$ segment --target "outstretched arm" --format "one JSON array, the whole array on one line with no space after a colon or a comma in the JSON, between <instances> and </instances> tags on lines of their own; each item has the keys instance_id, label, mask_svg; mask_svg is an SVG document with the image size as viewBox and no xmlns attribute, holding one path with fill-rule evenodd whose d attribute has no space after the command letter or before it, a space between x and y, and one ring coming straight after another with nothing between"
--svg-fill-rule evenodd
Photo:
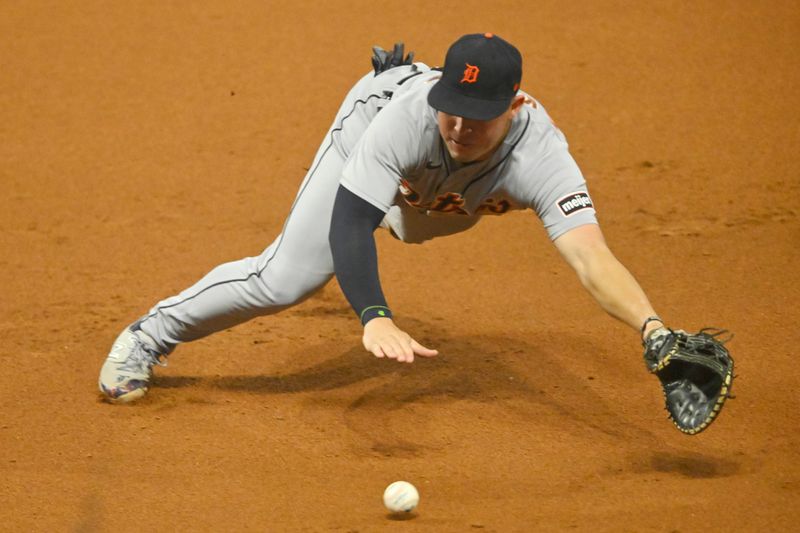
<instances>
[{"instance_id":1,"label":"outstretched arm","mask_svg":"<svg viewBox=\"0 0 800 533\"><path fill-rule=\"evenodd\" d=\"M378 273L377 253L373 234L383 218L384 212L340 185L334 205L329 238L336 276L344 294L364 325L363 345L377 357L388 357L403 362L413 362L414 355L433 356L438 352L424 347L395 325L381 288Z\"/></svg>"},{"instance_id":2,"label":"outstretched arm","mask_svg":"<svg viewBox=\"0 0 800 533\"><path fill-rule=\"evenodd\" d=\"M734 376L733 358L724 346L727 331L709 327L695 334L665 328L660 320L647 321L655 312L640 286L624 266L610 252L597 225L589 224L571 230L555 240L555 245L566 260L575 270L584 286L608 313L638 330L647 320L644 332L644 361L649 371L658 377L669 414L676 427L686 434L693 435L702 431L715 420L730 392Z\"/></svg>"},{"instance_id":3,"label":"outstretched arm","mask_svg":"<svg viewBox=\"0 0 800 533\"><path fill-rule=\"evenodd\" d=\"M573 229L558 237L553 243L566 261L575 271L582 284L607 313L627 324L638 331L649 317L657 316L643 290L627 269L620 263L609 249L599 227L595 224L586 224ZM664 325L658 320L648 321L643 334L644 339L653 330Z\"/></svg>"}]
</instances>

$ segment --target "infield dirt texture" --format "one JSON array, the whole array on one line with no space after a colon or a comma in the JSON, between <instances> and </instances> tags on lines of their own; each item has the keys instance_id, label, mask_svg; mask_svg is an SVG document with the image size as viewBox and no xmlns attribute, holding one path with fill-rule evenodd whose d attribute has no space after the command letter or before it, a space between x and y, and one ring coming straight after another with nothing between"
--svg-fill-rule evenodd
<instances>
[{"instance_id":1,"label":"infield dirt texture","mask_svg":"<svg viewBox=\"0 0 800 533\"><path fill-rule=\"evenodd\" d=\"M795 1L463 1L455 2L318 2L7 1L0 3L0 525L3 531L400 531L407 532L650 531L794 531L800 491L798 331L800 287L800 12ZM492 31L518 45L524 57L523 88L541 101L563 130L585 175L607 240L671 325L693 331L709 325L730 328L738 378L732 399L709 430L695 438L682 435L666 419L659 383L645 371L636 333L604 315L560 258L531 211L487 219L471 232L413 247L378 233L383 285L400 325L442 354L407 366L371 357L360 345L360 326L335 284L298 307L179 348L158 374L151 395L133 407L102 403L96 389L98 370L119 330L159 300L184 288L221 262L257 254L278 234L301 179L346 90L370 68L370 46L403 40L428 65L442 64L447 46L463 33ZM388 518L381 499L385 486L398 478L413 482L422 494L418 512L402 522Z\"/></svg>"}]
</instances>

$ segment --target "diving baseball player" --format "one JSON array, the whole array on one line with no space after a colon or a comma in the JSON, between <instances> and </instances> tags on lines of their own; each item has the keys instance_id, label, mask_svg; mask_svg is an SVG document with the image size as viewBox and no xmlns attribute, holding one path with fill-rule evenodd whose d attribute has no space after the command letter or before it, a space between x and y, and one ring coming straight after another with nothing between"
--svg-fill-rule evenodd
<instances>
[{"instance_id":1,"label":"diving baseball player","mask_svg":"<svg viewBox=\"0 0 800 533\"><path fill-rule=\"evenodd\" d=\"M99 379L100 391L113 402L129 402L147 393L153 365L162 364L176 346L237 325L255 317L275 313L305 300L335 276L363 326L363 345L373 355L410 363L417 356L435 356L437 351L422 345L396 324L379 282L374 231L381 226L403 242L416 243L466 230L486 216L501 215L512 210L531 209L539 216L551 240L591 295L610 314L647 336L654 330L664 328L637 282L610 252L601 233L583 175L569 153L566 140L539 102L520 90L522 59L516 48L498 36L489 33L464 35L449 48L442 71L404 57L401 45L392 52L375 50L374 71L361 78L346 96L299 189L280 235L259 255L220 265L182 293L159 302L118 336L102 368Z\"/></svg>"}]
</instances>

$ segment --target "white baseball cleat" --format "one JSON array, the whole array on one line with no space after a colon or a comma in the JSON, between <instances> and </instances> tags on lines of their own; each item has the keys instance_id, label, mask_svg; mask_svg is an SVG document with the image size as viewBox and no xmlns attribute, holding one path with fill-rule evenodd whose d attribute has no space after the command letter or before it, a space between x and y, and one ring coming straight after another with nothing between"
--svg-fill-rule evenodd
<instances>
[{"instance_id":1,"label":"white baseball cleat","mask_svg":"<svg viewBox=\"0 0 800 533\"><path fill-rule=\"evenodd\" d=\"M101 369L99 380L100 391L113 403L125 403L137 400L146 394L152 374L151 368L155 365L166 366L166 361L162 362L153 340L141 330L133 331L130 326L125 328L115 341Z\"/></svg>"}]
</instances>

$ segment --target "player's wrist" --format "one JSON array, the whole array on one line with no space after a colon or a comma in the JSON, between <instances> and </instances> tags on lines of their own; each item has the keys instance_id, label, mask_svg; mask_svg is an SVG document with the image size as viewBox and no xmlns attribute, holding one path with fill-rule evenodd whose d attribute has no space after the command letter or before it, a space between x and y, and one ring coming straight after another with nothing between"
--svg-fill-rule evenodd
<instances>
[{"instance_id":1,"label":"player's wrist","mask_svg":"<svg viewBox=\"0 0 800 533\"><path fill-rule=\"evenodd\" d=\"M645 344L652 333L657 330L666 327L663 321L658 315L654 315L649 317L644 320L640 329L640 336L643 344Z\"/></svg>"},{"instance_id":2,"label":"player's wrist","mask_svg":"<svg viewBox=\"0 0 800 533\"><path fill-rule=\"evenodd\" d=\"M388 307L380 305L376 305L374 306L369 306L363 309L360 314L360 318L362 325L366 325L370 321L376 318L387 318L391 319L393 315L391 311Z\"/></svg>"}]
</instances>

